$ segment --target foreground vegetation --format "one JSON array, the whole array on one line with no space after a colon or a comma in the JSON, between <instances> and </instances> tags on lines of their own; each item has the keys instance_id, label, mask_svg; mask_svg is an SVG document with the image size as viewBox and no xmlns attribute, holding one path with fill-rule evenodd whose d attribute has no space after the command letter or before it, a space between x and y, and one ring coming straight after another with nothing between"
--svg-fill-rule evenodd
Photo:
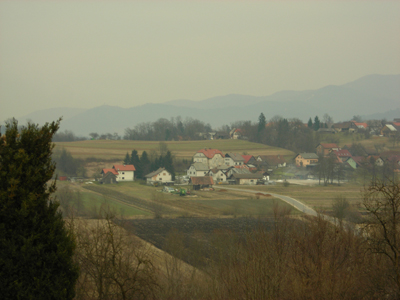
<instances>
[{"instance_id":1,"label":"foreground vegetation","mask_svg":"<svg viewBox=\"0 0 400 300\"><path fill-rule=\"evenodd\" d=\"M169 220L143 220L134 221L114 220L107 213L104 220L95 221L91 226L87 223L70 223L76 231L78 245L76 256L81 265L81 275L77 287L77 299L227 299L398 299L400 292L400 268L397 258L399 248L399 223L397 216L400 200L400 188L398 184L382 184L378 182L363 190L363 205L369 213L361 230L339 222L335 225L320 218L291 218L286 210L275 204L272 219L230 219L235 225L247 223L247 228L220 225L217 229L208 220L200 225L200 219L177 219L174 226L167 227ZM133 232L149 242L158 244L167 254L160 255L147 243L132 236ZM101 256L100 260L93 259Z\"/></svg>"}]
</instances>

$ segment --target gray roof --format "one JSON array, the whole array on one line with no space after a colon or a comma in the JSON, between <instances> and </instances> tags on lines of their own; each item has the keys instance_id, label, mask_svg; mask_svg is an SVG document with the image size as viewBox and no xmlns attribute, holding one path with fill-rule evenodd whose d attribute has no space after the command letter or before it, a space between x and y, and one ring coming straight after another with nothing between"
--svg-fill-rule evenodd
<instances>
[{"instance_id":1,"label":"gray roof","mask_svg":"<svg viewBox=\"0 0 400 300\"><path fill-rule=\"evenodd\" d=\"M209 169L207 165L203 163L196 162L192 164L191 167L193 166L194 167L196 171L208 171Z\"/></svg>"},{"instance_id":2,"label":"gray roof","mask_svg":"<svg viewBox=\"0 0 400 300\"><path fill-rule=\"evenodd\" d=\"M144 176L147 178L150 178L162 172L163 171L165 171L165 168L159 168L159 169L150 173Z\"/></svg>"},{"instance_id":3,"label":"gray roof","mask_svg":"<svg viewBox=\"0 0 400 300\"><path fill-rule=\"evenodd\" d=\"M317 159L319 158L317 154L313 153L299 153L296 157L299 155L300 155L305 159Z\"/></svg>"},{"instance_id":4,"label":"gray roof","mask_svg":"<svg viewBox=\"0 0 400 300\"><path fill-rule=\"evenodd\" d=\"M251 172L246 168L232 168L232 174L250 174Z\"/></svg>"},{"instance_id":5,"label":"gray roof","mask_svg":"<svg viewBox=\"0 0 400 300\"><path fill-rule=\"evenodd\" d=\"M229 157L233 159L231 160L238 161L243 161L244 163L244 159L240 154L234 153L226 153L225 157Z\"/></svg>"}]
</instances>

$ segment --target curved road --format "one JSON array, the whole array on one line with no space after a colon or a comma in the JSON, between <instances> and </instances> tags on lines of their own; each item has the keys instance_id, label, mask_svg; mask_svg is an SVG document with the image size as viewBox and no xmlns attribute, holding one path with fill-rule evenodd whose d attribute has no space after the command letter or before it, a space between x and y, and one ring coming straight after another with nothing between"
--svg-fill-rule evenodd
<instances>
[{"instance_id":1,"label":"curved road","mask_svg":"<svg viewBox=\"0 0 400 300\"><path fill-rule=\"evenodd\" d=\"M263 194L268 194L276 198L278 198L292 206L298 210L308 215L316 217L318 216L318 213L314 210L298 200L295 199L287 196L271 193L267 193L256 190L241 189L237 188L222 187L218 187L214 186L214 188L219 189L223 189L235 191L246 192L256 194L258 193ZM329 216L319 214L324 218L324 219L328 221L336 224L336 222L334 218Z\"/></svg>"}]
</instances>

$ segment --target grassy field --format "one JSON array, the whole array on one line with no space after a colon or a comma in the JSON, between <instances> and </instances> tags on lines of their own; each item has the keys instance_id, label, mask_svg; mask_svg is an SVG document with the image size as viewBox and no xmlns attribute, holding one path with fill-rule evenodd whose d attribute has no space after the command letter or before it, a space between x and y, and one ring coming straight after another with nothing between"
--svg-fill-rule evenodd
<instances>
[{"instance_id":1,"label":"grassy field","mask_svg":"<svg viewBox=\"0 0 400 300\"><path fill-rule=\"evenodd\" d=\"M89 141L69 142L56 142L56 149L64 148L70 152L74 158L84 158L93 157L108 160L114 159L122 161L126 153L136 149L140 155L144 150L149 153L153 150L159 150L159 141L133 141L121 140L117 141L109 140L87 140ZM279 154L289 158L294 157L295 153L289 150L241 140L212 140L190 141L174 141L164 142L177 158L191 159L195 152L203 148L215 148L220 150L224 153L229 152L236 152L241 154L245 153L253 155L274 155Z\"/></svg>"},{"instance_id":2,"label":"grassy field","mask_svg":"<svg viewBox=\"0 0 400 300\"><path fill-rule=\"evenodd\" d=\"M147 216L151 215L151 213L147 211L138 209L138 208L131 206L121 202L116 201L105 196L89 192L82 192L80 193L83 204L88 211L98 212L102 206L106 206L113 212L119 216L130 218L131 217L140 215Z\"/></svg>"},{"instance_id":3,"label":"grassy field","mask_svg":"<svg viewBox=\"0 0 400 300\"><path fill-rule=\"evenodd\" d=\"M142 185L137 182L127 182L114 185L83 184L78 186L81 192L85 206L92 210L99 209L102 204L109 205L117 214L125 217L132 218L139 215L144 216L153 216L157 212L165 217L199 217L262 216L272 216L274 201L283 207L290 207L285 203L278 199L272 197L258 196L254 194L235 192L226 190L204 191L192 191L190 196L182 197L178 195L161 192L161 188L157 188L150 186ZM298 212L293 209L292 213L297 214Z\"/></svg>"},{"instance_id":4,"label":"grassy field","mask_svg":"<svg viewBox=\"0 0 400 300\"><path fill-rule=\"evenodd\" d=\"M313 186L308 186L292 184L285 188L281 183L276 185L262 186L251 187L251 190L255 189L264 192L274 193L288 196L299 200L318 211L330 211L333 201L336 197L343 196L348 200L353 207L362 212L363 210L361 203L361 191L363 187L361 185L347 184L339 186L334 185L330 186L317 185ZM250 187L246 187L242 186L243 189L249 189Z\"/></svg>"}]
</instances>

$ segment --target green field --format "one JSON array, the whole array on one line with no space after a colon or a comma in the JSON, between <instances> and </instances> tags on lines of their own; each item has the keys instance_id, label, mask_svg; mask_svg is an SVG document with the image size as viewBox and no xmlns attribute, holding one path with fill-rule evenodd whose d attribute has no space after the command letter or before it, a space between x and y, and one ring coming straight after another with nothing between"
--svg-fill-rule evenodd
<instances>
[{"instance_id":1,"label":"green field","mask_svg":"<svg viewBox=\"0 0 400 300\"><path fill-rule=\"evenodd\" d=\"M138 209L138 208L116 201L108 197L89 192L80 192L81 199L86 209L87 210L94 213L99 212L101 208L109 209L112 212L119 216L126 217L138 216L139 215L148 216L152 214L147 211Z\"/></svg>"},{"instance_id":2,"label":"green field","mask_svg":"<svg viewBox=\"0 0 400 300\"><path fill-rule=\"evenodd\" d=\"M94 157L100 159L110 160L112 159L123 160L126 153L136 149L140 155L144 150L149 153L153 150L158 150L160 142L156 141L136 141L120 140L116 141L112 140L86 140L88 141L70 142L56 142L56 149L64 148L70 152L74 158L83 158ZM245 153L253 155L275 155L279 154L289 158L294 157L295 153L289 150L241 140L236 140L228 139L226 140L212 140L190 141L171 141L165 142L170 150L178 158L183 158L190 159L196 151L205 148L215 148L220 150L224 153L231 152L236 152L241 154Z\"/></svg>"}]
</instances>

